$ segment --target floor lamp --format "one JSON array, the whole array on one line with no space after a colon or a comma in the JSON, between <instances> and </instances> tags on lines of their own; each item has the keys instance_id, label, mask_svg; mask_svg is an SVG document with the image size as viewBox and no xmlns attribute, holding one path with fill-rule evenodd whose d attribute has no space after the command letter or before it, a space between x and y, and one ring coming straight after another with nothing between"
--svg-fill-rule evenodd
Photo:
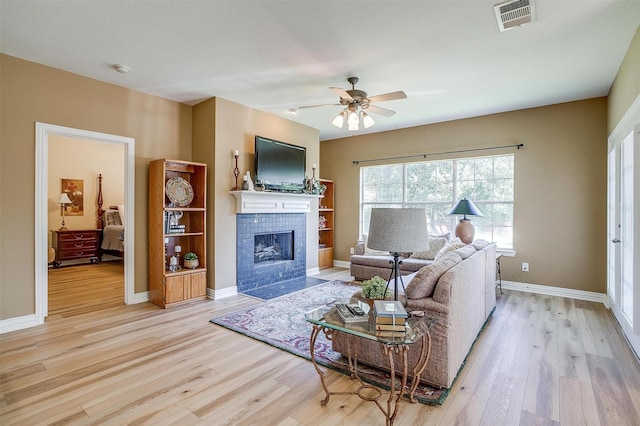
<instances>
[{"instance_id":1,"label":"floor lamp","mask_svg":"<svg viewBox=\"0 0 640 426\"><path fill-rule=\"evenodd\" d=\"M428 235L425 209L411 208L372 208L367 245L370 249L389 251L394 258L391 262L393 269L389 284L394 277L394 300L398 300L398 280L400 278L399 265L403 263L400 259L403 253L428 250Z\"/></svg>"}]
</instances>

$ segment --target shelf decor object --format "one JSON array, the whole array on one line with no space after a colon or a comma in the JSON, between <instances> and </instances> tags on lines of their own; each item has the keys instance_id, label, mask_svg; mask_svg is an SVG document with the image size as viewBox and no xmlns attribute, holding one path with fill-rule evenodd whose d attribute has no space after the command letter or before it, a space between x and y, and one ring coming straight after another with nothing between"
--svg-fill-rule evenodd
<instances>
[{"instance_id":1,"label":"shelf decor object","mask_svg":"<svg viewBox=\"0 0 640 426\"><path fill-rule=\"evenodd\" d=\"M236 150L234 151L235 167L233 171L235 178L235 185L232 189L232 191L236 191L241 189L238 186L238 178L240 174L240 169L239 171L238 164L239 152L240 151Z\"/></svg>"},{"instance_id":2,"label":"shelf decor object","mask_svg":"<svg viewBox=\"0 0 640 426\"><path fill-rule=\"evenodd\" d=\"M482 214L472 202L466 198L461 198L452 209L449 213L449 215L463 215L455 229L455 236L459 238L464 244L469 244L474 240L475 230L469 219L467 219L467 215L472 216L483 216Z\"/></svg>"}]
</instances>

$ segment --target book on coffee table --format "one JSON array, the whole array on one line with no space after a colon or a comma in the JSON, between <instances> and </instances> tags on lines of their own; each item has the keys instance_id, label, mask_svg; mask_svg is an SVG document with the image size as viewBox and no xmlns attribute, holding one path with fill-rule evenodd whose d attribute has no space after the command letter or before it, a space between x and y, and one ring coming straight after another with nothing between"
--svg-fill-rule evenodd
<instances>
[{"instance_id":1,"label":"book on coffee table","mask_svg":"<svg viewBox=\"0 0 640 426\"><path fill-rule=\"evenodd\" d=\"M395 319L401 318L406 319L408 315L404 307L400 301L386 300L374 300L374 313L376 317L397 318Z\"/></svg>"}]
</instances>

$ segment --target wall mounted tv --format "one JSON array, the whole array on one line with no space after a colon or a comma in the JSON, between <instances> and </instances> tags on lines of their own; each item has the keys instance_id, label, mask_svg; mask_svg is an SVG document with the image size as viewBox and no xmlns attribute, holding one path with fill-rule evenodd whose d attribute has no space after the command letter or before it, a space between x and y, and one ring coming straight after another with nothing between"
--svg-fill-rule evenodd
<instances>
[{"instance_id":1,"label":"wall mounted tv","mask_svg":"<svg viewBox=\"0 0 640 426\"><path fill-rule=\"evenodd\" d=\"M255 136L255 176L256 184L262 186L267 190L286 191L292 191L297 192L303 190L306 170L306 148L274 140L260 136Z\"/></svg>"}]
</instances>

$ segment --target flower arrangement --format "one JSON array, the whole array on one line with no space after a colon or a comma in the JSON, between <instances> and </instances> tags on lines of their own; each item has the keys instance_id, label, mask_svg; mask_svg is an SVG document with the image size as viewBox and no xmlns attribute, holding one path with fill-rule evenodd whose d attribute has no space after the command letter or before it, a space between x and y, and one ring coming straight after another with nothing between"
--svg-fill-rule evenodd
<instances>
[{"instance_id":1,"label":"flower arrangement","mask_svg":"<svg viewBox=\"0 0 640 426\"><path fill-rule=\"evenodd\" d=\"M368 299L384 299L390 295L390 291L386 289L387 285L387 281L382 278L378 276L374 276L374 277L368 280L363 281L362 288L362 296Z\"/></svg>"}]
</instances>

